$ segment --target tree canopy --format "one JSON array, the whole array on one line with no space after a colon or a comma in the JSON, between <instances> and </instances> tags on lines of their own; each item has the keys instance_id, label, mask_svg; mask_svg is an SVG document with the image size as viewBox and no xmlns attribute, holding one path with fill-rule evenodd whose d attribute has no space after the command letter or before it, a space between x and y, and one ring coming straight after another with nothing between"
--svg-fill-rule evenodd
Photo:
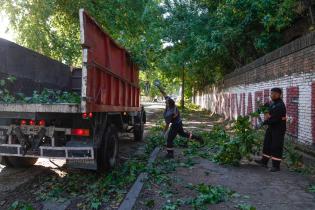
<instances>
[{"instance_id":1,"label":"tree canopy","mask_svg":"<svg viewBox=\"0 0 315 210\"><path fill-rule=\"evenodd\" d=\"M17 42L25 46L70 65L80 65L81 53L80 49L78 12L79 8L86 8L112 37L128 49L143 71L141 78L146 81L158 78L164 81L165 85L179 85L181 76L185 72L185 80L188 87L186 93L188 95L192 94L192 90L198 90L209 84L216 83L226 74L244 65L282 45L283 41L282 31L290 26L297 16L296 9L297 0L222 0L218 1L208 0L74 0L5 0L0 5L0 9L5 11L11 21L11 25L17 33Z\"/></svg>"}]
</instances>

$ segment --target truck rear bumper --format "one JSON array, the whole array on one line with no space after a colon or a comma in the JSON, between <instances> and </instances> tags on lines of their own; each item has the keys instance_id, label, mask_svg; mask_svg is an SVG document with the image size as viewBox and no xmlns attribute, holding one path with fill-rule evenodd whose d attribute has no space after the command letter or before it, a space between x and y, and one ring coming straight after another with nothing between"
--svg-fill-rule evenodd
<instances>
[{"instance_id":1,"label":"truck rear bumper","mask_svg":"<svg viewBox=\"0 0 315 210\"><path fill-rule=\"evenodd\" d=\"M44 146L40 146L38 150L34 151L29 151L24 155L23 155L21 147L21 145L17 144L0 144L0 156L7 156L28 157L34 157L51 158L58 159L79 160L88 159L93 160L94 158L94 151L93 147L56 147Z\"/></svg>"}]
</instances>

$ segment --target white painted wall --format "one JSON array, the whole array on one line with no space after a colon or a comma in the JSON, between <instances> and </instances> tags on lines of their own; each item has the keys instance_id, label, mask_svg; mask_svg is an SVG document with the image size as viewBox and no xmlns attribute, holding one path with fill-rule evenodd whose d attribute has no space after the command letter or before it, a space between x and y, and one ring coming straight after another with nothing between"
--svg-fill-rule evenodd
<instances>
[{"instance_id":1,"label":"white painted wall","mask_svg":"<svg viewBox=\"0 0 315 210\"><path fill-rule=\"evenodd\" d=\"M311 92L312 88L312 84L315 80L315 73L308 73L294 74L290 76L286 76L273 80L245 85L231 87L220 92L218 90L216 87L210 87L203 92L198 94L196 99L196 103L202 107L215 113L220 114L227 116L231 113L231 108L228 110L226 110L224 105L225 101L221 104L219 98L222 98L224 94L230 94L237 93L237 99L240 104L240 94L245 92L245 107L241 107L247 110L248 104L248 93L251 92L252 96L252 106L254 110L255 91L262 91L265 89L270 89L274 87L279 87L283 89L283 99L286 104L287 91L286 88L296 86L299 88L298 111L298 140L306 144L310 144L313 142L312 131L314 125L312 125L312 94ZM237 115L234 115L233 118L237 118ZM241 113L243 112L241 109Z\"/></svg>"}]
</instances>

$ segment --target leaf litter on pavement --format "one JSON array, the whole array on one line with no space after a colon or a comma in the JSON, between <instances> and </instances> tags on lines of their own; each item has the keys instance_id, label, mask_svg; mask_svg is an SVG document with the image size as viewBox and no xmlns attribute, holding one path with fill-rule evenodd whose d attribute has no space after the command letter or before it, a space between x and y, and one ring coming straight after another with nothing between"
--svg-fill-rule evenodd
<instances>
[{"instance_id":1,"label":"leaf litter on pavement","mask_svg":"<svg viewBox=\"0 0 315 210\"><path fill-rule=\"evenodd\" d=\"M193 171L196 164L198 164L198 158L203 158L220 164L237 165L244 158L250 159L254 153L260 150L259 142L263 132L250 129L247 118L242 118L226 129L223 124L213 126L212 131L200 131L196 133L202 136L205 141L204 145L182 138L175 138L175 146L181 148L182 153L181 157L171 160L159 157L150 167L146 167L146 163L149 155L155 147L165 145L165 140L161 134L163 127L163 120L156 121L156 126L152 127L146 140L145 155L134 157L124 163L119 167L107 174L99 175L94 173L84 172L67 173L62 176L55 176L47 178L43 183L37 193L39 200L51 200L62 201L75 198L79 196L80 200L76 204L77 209L98 209L105 204L112 208L117 208L123 199L132 183L136 180L138 174L145 171L149 173L149 178L145 184L145 188L155 191L159 196L160 201L150 197L141 202L146 208L151 209L157 207L161 201L164 202L160 209L176 209L188 207L191 209L207 209L208 206L222 203L233 200L235 209L253 210L256 208L246 202L249 196L245 195L241 195L226 187L202 183L185 183L181 177L176 174L177 169L183 169ZM203 175L206 177L212 173L204 170ZM312 185L308 190L312 193L314 190ZM177 190L177 188L181 190L186 189L184 193Z\"/></svg>"}]
</instances>

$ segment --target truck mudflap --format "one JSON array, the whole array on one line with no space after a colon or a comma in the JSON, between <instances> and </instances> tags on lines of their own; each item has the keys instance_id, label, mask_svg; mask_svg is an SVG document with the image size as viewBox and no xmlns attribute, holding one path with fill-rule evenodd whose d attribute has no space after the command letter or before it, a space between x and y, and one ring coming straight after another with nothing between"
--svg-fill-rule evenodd
<instances>
[{"instance_id":1,"label":"truck mudflap","mask_svg":"<svg viewBox=\"0 0 315 210\"><path fill-rule=\"evenodd\" d=\"M39 150L32 152L31 150L24 155L23 156L22 147L20 144L0 144L0 156L8 156L29 157L37 157L58 159L79 160L94 160L94 148L92 147L61 147L41 146L39 148Z\"/></svg>"}]
</instances>

